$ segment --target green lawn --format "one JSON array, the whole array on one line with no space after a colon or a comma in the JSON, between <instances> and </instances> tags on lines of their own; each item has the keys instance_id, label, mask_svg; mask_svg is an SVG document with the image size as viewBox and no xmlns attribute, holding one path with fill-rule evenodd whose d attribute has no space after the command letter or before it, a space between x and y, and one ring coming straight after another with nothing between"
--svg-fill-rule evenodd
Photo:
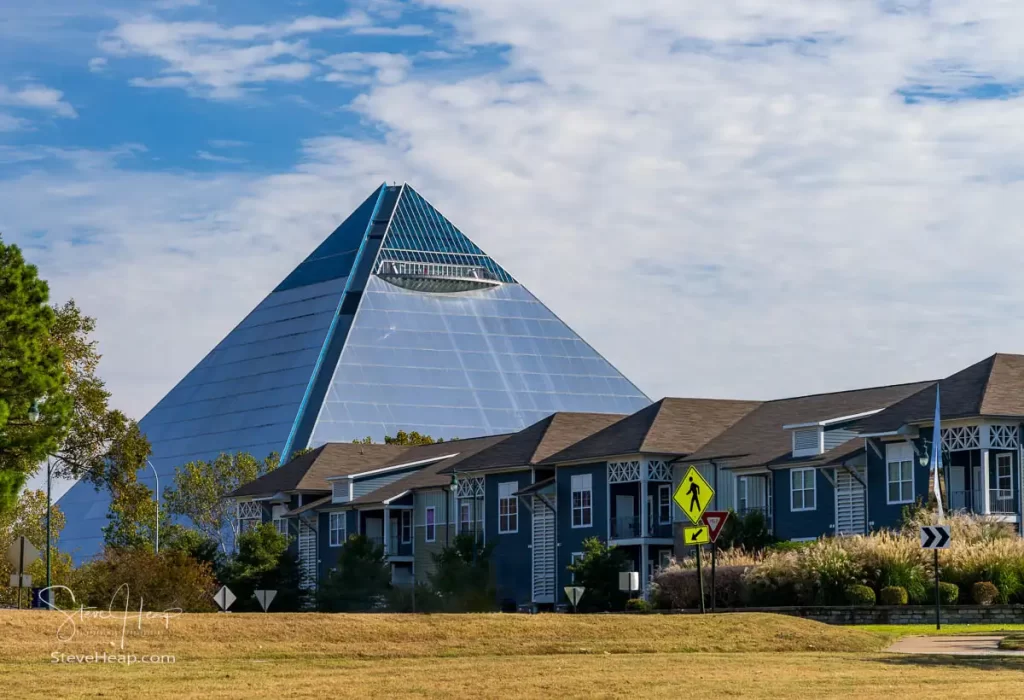
<instances>
[{"instance_id":1,"label":"green lawn","mask_svg":"<svg viewBox=\"0 0 1024 700\"><path fill-rule=\"evenodd\" d=\"M870 625L856 626L855 629L861 630L883 635L888 639L893 640L907 636L933 636L1006 633L1017 632L1024 632L1024 624L960 624L942 625L940 630L936 630L935 624L929 625Z\"/></svg>"}]
</instances>

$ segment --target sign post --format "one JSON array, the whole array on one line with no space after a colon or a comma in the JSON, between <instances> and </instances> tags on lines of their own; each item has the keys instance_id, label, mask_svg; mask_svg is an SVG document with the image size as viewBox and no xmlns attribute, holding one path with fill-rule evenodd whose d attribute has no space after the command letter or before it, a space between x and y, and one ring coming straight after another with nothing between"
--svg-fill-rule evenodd
<instances>
[{"instance_id":1,"label":"sign post","mask_svg":"<svg viewBox=\"0 0 1024 700\"><path fill-rule=\"evenodd\" d=\"M576 613L579 600L582 598L585 588L577 586L564 586L564 591L570 603L572 604L574 613Z\"/></svg>"},{"instance_id":2,"label":"sign post","mask_svg":"<svg viewBox=\"0 0 1024 700\"><path fill-rule=\"evenodd\" d=\"M22 608L22 589L31 586L31 577L25 574L26 568L39 559L40 552L26 537L21 536L12 543L7 552L7 558L13 567L15 571L11 578L12 587L17 583L18 593L18 609Z\"/></svg>"},{"instance_id":3,"label":"sign post","mask_svg":"<svg viewBox=\"0 0 1024 700\"><path fill-rule=\"evenodd\" d=\"M683 545L694 545L696 553L698 586L701 614L705 612L701 557L701 544L710 543L710 527L706 524L701 524L701 518L713 499L715 492L713 488L695 467L691 465L685 474L674 494L674 500L693 524L700 526L683 528Z\"/></svg>"},{"instance_id":4,"label":"sign post","mask_svg":"<svg viewBox=\"0 0 1024 700\"><path fill-rule=\"evenodd\" d=\"M729 515L729 511L706 511L701 517L701 521L708 526L710 535L712 552L711 565L711 604L712 612L716 612L716 562L717 540Z\"/></svg>"},{"instance_id":5,"label":"sign post","mask_svg":"<svg viewBox=\"0 0 1024 700\"><path fill-rule=\"evenodd\" d=\"M921 548L932 549L934 557L934 577L936 620L936 629L941 630L941 603L939 585L940 581L938 553L939 549L948 549L950 545L950 534L948 526L942 525L921 526L920 534Z\"/></svg>"}]
</instances>

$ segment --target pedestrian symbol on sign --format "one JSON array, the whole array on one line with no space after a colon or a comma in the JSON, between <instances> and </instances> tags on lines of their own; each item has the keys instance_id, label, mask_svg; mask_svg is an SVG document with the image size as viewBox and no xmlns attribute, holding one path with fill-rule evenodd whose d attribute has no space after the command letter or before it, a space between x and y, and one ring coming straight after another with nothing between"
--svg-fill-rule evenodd
<instances>
[{"instance_id":1,"label":"pedestrian symbol on sign","mask_svg":"<svg viewBox=\"0 0 1024 700\"><path fill-rule=\"evenodd\" d=\"M692 523L699 524L701 516L710 505L715 493L713 488L695 467L691 466L684 475L674 495L674 499L676 503Z\"/></svg>"}]
</instances>

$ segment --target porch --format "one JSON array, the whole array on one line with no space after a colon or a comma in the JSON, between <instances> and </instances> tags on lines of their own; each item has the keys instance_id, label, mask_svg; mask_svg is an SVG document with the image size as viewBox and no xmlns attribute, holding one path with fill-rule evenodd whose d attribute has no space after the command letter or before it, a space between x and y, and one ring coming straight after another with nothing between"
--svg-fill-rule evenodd
<instances>
[{"instance_id":1,"label":"porch","mask_svg":"<svg viewBox=\"0 0 1024 700\"><path fill-rule=\"evenodd\" d=\"M659 460L636 460L627 462L609 462L608 467L608 487L609 539L620 544L643 540L659 540L671 544L673 534L672 525L673 514L671 469L666 462Z\"/></svg>"},{"instance_id":2,"label":"porch","mask_svg":"<svg viewBox=\"0 0 1024 700\"><path fill-rule=\"evenodd\" d=\"M946 500L949 511L998 516L1002 519L1016 519L1019 513L1019 489L1020 451L1019 430L1016 425L987 424L983 425L953 426L942 430L942 448L944 453Z\"/></svg>"},{"instance_id":3,"label":"porch","mask_svg":"<svg viewBox=\"0 0 1024 700\"><path fill-rule=\"evenodd\" d=\"M358 511L358 530L371 542L383 548L386 556L392 561L411 561L413 557L413 536L412 521L413 511L412 506L389 506L379 509Z\"/></svg>"}]
</instances>

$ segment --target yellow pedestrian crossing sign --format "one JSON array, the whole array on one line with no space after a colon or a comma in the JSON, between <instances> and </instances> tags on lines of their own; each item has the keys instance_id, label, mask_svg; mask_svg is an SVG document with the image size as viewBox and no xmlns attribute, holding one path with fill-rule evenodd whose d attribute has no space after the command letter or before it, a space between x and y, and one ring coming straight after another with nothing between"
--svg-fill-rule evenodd
<instances>
[{"instance_id":1,"label":"yellow pedestrian crossing sign","mask_svg":"<svg viewBox=\"0 0 1024 700\"><path fill-rule=\"evenodd\" d=\"M710 544L710 534L708 526L702 525L697 527L688 527L684 528L684 545L690 545Z\"/></svg>"},{"instance_id":2,"label":"yellow pedestrian crossing sign","mask_svg":"<svg viewBox=\"0 0 1024 700\"><path fill-rule=\"evenodd\" d=\"M674 494L674 499L693 524L699 524L701 516L711 503L715 492L711 486L694 466L690 466L679 485Z\"/></svg>"}]
</instances>

